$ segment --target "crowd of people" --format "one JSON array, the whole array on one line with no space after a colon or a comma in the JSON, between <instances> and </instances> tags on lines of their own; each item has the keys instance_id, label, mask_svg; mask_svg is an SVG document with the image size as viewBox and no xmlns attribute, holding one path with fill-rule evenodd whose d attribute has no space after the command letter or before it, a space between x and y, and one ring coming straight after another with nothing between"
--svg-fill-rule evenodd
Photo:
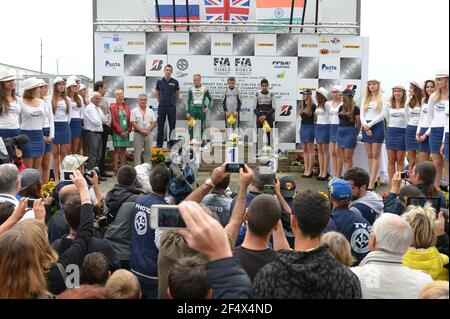
<instances>
[{"instance_id":1,"label":"crowd of people","mask_svg":"<svg viewBox=\"0 0 450 319\"><path fill-rule=\"evenodd\" d=\"M104 82L96 82L91 97L76 77L54 79L51 97L47 97L48 83L32 78L24 81L22 98L16 97L14 75L0 73L0 137L6 139L23 134L29 139L23 146L23 165L11 163L0 166L0 298L75 299L223 299L236 298L278 299L444 298L448 298L449 278L448 197L440 189L444 158L448 175L448 73L438 73L435 81L411 82L408 101L406 87L394 86L389 103L383 99L380 80L370 80L360 109L354 101L355 88L333 87L331 101L326 90L305 91L299 110L302 122L300 133L304 152L305 178L311 177L314 158L314 144L318 144L320 171L318 180L329 182L322 193L305 189L291 176L278 177L268 166L240 167L238 187L232 190L226 164L216 167L205 182L183 193L172 189L186 186L173 182L172 166L168 163L152 167L148 163L153 145L153 131L158 126L157 147L162 147L164 122L168 117L170 129L174 129L179 87L170 65L165 67L165 76L157 83L158 115L148 105L148 96L141 94L134 110L126 105L122 89L115 90L116 102L108 105L105 98L107 88ZM195 129L204 130L205 115L213 106L207 87L201 85L201 75L196 75L189 96L188 120L192 139ZM270 146L274 115L274 99L266 79L254 99L256 120ZM226 125L230 132L239 128L240 98L235 79L230 77L222 104ZM176 229L151 228L152 206L176 204L185 226ZM387 194L375 193L382 144L386 141L389 160L390 190ZM114 147L113 162L116 184L104 195L98 184L107 177L105 162L106 144L111 133ZM353 166L353 153L361 127L369 162L369 171ZM126 165L125 155L134 130L134 166ZM41 186L50 179L51 173L57 184L51 194L43 196ZM329 177L328 166L330 161L334 177ZM405 155L408 160L407 175L404 167Z\"/></svg>"}]
</instances>

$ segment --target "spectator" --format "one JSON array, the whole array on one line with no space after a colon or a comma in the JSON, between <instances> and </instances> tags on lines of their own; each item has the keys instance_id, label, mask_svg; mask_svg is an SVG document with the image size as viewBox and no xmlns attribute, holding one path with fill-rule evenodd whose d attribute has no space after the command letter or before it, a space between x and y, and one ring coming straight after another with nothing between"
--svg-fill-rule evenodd
<instances>
[{"instance_id":1,"label":"spectator","mask_svg":"<svg viewBox=\"0 0 450 319\"><path fill-rule=\"evenodd\" d=\"M424 287L420 293L420 299L449 299L449 283L446 281L435 281L428 284Z\"/></svg>"},{"instance_id":2,"label":"spectator","mask_svg":"<svg viewBox=\"0 0 450 319\"><path fill-rule=\"evenodd\" d=\"M9 202L0 202L0 225L1 225L7 221L11 216L13 213L15 209L15 205L13 203Z\"/></svg>"},{"instance_id":3,"label":"spectator","mask_svg":"<svg viewBox=\"0 0 450 319\"><path fill-rule=\"evenodd\" d=\"M441 208L447 208L447 203L446 198L443 192L436 188L435 184L436 170L436 166L431 162L427 161L418 163L414 169L410 177L410 181L422 192L424 196L429 197L441 197ZM436 207L433 208L437 209Z\"/></svg>"},{"instance_id":4,"label":"spectator","mask_svg":"<svg viewBox=\"0 0 450 319\"><path fill-rule=\"evenodd\" d=\"M167 293L170 299L180 299L184 300L195 299L212 299L212 292L209 286L207 273L205 269L205 262L195 257L186 257L178 260L171 269L168 275L168 288Z\"/></svg>"},{"instance_id":5,"label":"spectator","mask_svg":"<svg viewBox=\"0 0 450 319\"><path fill-rule=\"evenodd\" d=\"M30 229L29 225L34 224L35 227L40 227L43 234L45 231L45 226L40 222L33 220L28 220L14 227L0 236L0 299L12 299L45 298L50 296L47 286L44 273L48 271L58 258L56 253L48 245L41 246L41 241L36 242L31 235L23 232ZM40 250L44 247L44 251Z\"/></svg>"},{"instance_id":6,"label":"spectator","mask_svg":"<svg viewBox=\"0 0 450 319\"><path fill-rule=\"evenodd\" d=\"M206 206L219 217L221 225L225 227L228 223L230 219L231 213L230 207L233 199L225 193L230 183L230 176L228 175L219 183L215 187L210 194L204 197L201 203Z\"/></svg>"},{"instance_id":7,"label":"spectator","mask_svg":"<svg viewBox=\"0 0 450 319\"><path fill-rule=\"evenodd\" d=\"M253 294L250 280L236 258L233 258L231 249L227 243L228 239L227 233L220 224L220 223L204 213L203 209L196 202L184 201L179 206L181 215L187 226L187 229L183 229L178 232L185 238L190 248L199 252L207 256L209 261L206 265L206 270L208 277L209 286L214 293L214 299L244 299L252 298ZM243 174L241 169L241 176Z\"/></svg>"},{"instance_id":8,"label":"spectator","mask_svg":"<svg viewBox=\"0 0 450 319\"><path fill-rule=\"evenodd\" d=\"M19 201L16 207L13 203L9 202L0 202L0 235L10 229L19 222L23 219L26 212L31 210L31 208L28 208L28 197L22 197ZM35 218L43 222L44 223L46 214L43 204L43 200L35 200L33 204L33 210L37 208Z\"/></svg>"},{"instance_id":9,"label":"spectator","mask_svg":"<svg viewBox=\"0 0 450 319\"><path fill-rule=\"evenodd\" d=\"M358 276L360 282L364 299L417 299L422 288L433 280L429 275L421 271L411 269L402 265L403 256L408 249L412 238L412 230L408 223L400 217L396 215L388 213L384 213L380 218L376 220L373 226L373 231L370 236L369 243L370 253L361 262L359 266L350 269Z\"/></svg>"},{"instance_id":10,"label":"spectator","mask_svg":"<svg viewBox=\"0 0 450 319\"><path fill-rule=\"evenodd\" d=\"M351 254L351 249L350 245L348 241L341 233L335 232L328 232L321 237L321 242L323 245L327 245L330 251L340 263L341 263L345 266L350 267L354 264L356 260Z\"/></svg>"},{"instance_id":11,"label":"spectator","mask_svg":"<svg viewBox=\"0 0 450 319\"><path fill-rule=\"evenodd\" d=\"M174 231L166 231L161 234L158 261L158 299L167 299L168 279L168 273L177 260L184 257L195 257L205 262L209 261L207 256L190 248L183 236ZM228 236L230 248L234 246L242 222L245 209L240 207L245 205L246 190L251 182L253 174L252 170L248 166L245 171L240 172L239 184L240 183L239 199L228 224L224 227ZM200 202L205 195L214 188L212 185L216 185L229 175L225 171L225 164L214 169L211 175L211 179L207 181L190 194L188 199ZM207 207L202 207L204 212L219 221L219 217L214 213L210 211ZM215 292L212 297L215 298Z\"/></svg>"},{"instance_id":12,"label":"spectator","mask_svg":"<svg viewBox=\"0 0 450 319\"><path fill-rule=\"evenodd\" d=\"M159 237L157 237L154 230L149 228L149 214L152 205L156 204L163 205L168 205L164 198L168 190L169 172L166 166L161 165L154 168L150 177L150 183L152 188L152 192L146 195L137 196L134 210L132 216L131 245L131 253L130 266L131 270L138 278L141 288L143 298L157 299L158 283L158 266L157 262L158 256Z\"/></svg>"},{"instance_id":13,"label":"spectator","mask_svg":"<svg viewBox=\"0 0 450 319\"><path fill-rule=\"evenodd\" d=\"M79 299L77 300L84 299L107 299L106 289L103 287L92 285L81 285L81 287L68 289L63 292L59 295L58 295L57 299Z\"/></svg>"},{"instance_id":14,"label":"spectator","mask_svg":"<svg viewBox=\"0 0 450 319\"><path fill-rule=\"evenodd\" d=\"M413 269L421 270L429 274L435 280L449 280L449 276L448 269L443 267L449 263L449 257L440 253L436 247L437 237L437 221L434 209L427 203L424 208L416 206L410 206L401 217L411 226L413 234L410 245L410 247L403 257L403 265ZM443 234L443 227L441 227L442 231Z\"/></svg>"},{"instance_id":15,"label":"spectator","mask_svg":"<svg viewBox=\"0 0 450 319\"><path fill-rule=\"evenodd\" d=\"M276 259L276 253L269 245L273 230L277 228L281 213L281 208L279 203L273 196L267 195L260 195L253 200L249 207L248 212L244 214L244 219L247 220L248 226L242 245L234 249L233 255L238 258L242 266L249 276L252 282L258 271L266 265Z\"/></svg>"},{"instance_id":16,"label":"spectator","mask_svg":"<svg viewBox=\"0 0 450 319\"><path fill-rule=\"evenodd\" d=\"M81 211L82 209L80 196L77 195L69 197L65 202L64 207L64 215L70 229L68 233L64 234L61 238L56 240L52 243L52 247L61 255L72 246L77 236L80 226ZM99 252L105 255L108 259L109 267L113 271L120 268L120 263L110 243L106 240L93 237L88 244L88 254L94 252Z\"/></svg>"},{"instance_id":17,"label":"spectator","mask_svg":"<svg viewBox=\"0 0 450 319\"><path fill-rule=\"evenodd\" d=\"M14 164L2 164L0 167L0 176L2 177L0 180L0 202L8 202L12 203L17 207L18 201L16 197L19 192L21 188L19 172L17 168Z\"/></svg>"},{"instance_id":18,"label":"spectator","mask_svg":"<svg viewBox=\"0 0 450 319\"><path fill-rule=\"evenodd\" d=\"M110 107L111 117L111 126L112 130L114 151L113 156L114 172L117 177L118 169L118 162L120 158L121 165L125 165L126 153L126 149L131 146L129 135L132 129L130 118L131 114L129 106L125 104L124 96L124 92L121 90L117 90L113 93L115 93L116 99L116 103L112 103Z\"/></svg>"},{"instance_id":19,"label":"spectator","mask_svg":"<svg viewBox=\"0 0 450 319\"><path fill-rule=\"evenodd\" d=\"M350 209L355 212L361 215L372 225L377 218L383 213L384 206L382 197L376 193L368 190L370 179L370 175L363 169L358 167L354 167L344 173L343 179L348 182L352 189L352 203Z\"/></svg>"},{"instance_id":20,"label":"spectator","mask_svg":"<svg viewBox=\"0 0 450 319\"><path fill-rule=\"evenodd\" d=\"M48 230L48 234L49 242L52 243L58 239L59 239L64 235L69 233L70 229L68 224L64 215L64 211L63 207L65 203L69 198L78 194L78 189L74 184L70 184L61 188L57 196L59 200L59 205L61 208L54 213L50 218L47 224Z\"/></svg>"},{"instance_id":21,"label":"spectator","mask_svg":"<svg viewBox=\"0 0 450 319\"><path fill-rule=\"evenodd\" d=\"M107 194L105 201L105 213L108 219L108 226L104 237L110 242L115 253L119 259L121 264L121 268L130 269L131 243L131 234L132 216L136 199L139 195L143 193L140 189L136 188L136 178L137 174L136 169L130 166L123 166L118 170L117 183Z\"/></svg>"},{"instance_id":22,"label":"spectator","mask_svg":"<svg viewBox=\"0 0 450 319\"><path fill-rule=\"evenodd\" d=\"M148 193L152 191L151 187L150 182L149 182L152 169L152 168L149 163L145 163L135 167L137 175L136 178L136 184L137 188L141 189L144 193Z\"/></svg>"},{"instance_id":23,"label":"spectator","mask_svg":"<svg viewBox=\"0 0 450 319\"><path fill-rule=\"evenodd\" d=\"M417 187L413 185L406 185L400 188L401 182L402 181L400 172L396 172L393 177L391 183L391 189L384 202L384 212L388 213L392 213L400 216L405 210L407 206L407 201L408 197L422 197L423 195L421 191Z\"/></svg>"},{"instance_id":24,"label":"spectator","mask_svg":"<svg viewBox=\"0 0 450 319\"><path fill-rule=\"evenodd\" d=\"M341 179L335 179L330 182L329 189L329 195L333 208L328 225L323 232L336 231L343 234L350 243L352 251L352 255L356 258L358 263L366 256L369 251L368 247L370 223L360 215L351 210L349 207L352 195L352 190L348 182Z\"/></svg>"},{"instance_id":25,"label":"spectator","mask_svg":"<svg viewBox=\"0 0 450 319\"><path fill-rule=\"evenodd\" d=\"M113 273L106 283L105 288L109 299L141 299L141 292L139 282L135 275L129 271L123 269L119 269Z\"/></svg>"},{"instance_id":26,"label":"spectator","mask_svg":"<svg viewBox=\"0 0 450 319\"><path fill-rule=\"evenodd\" d=\"M295 234L295 251L279 251L276 260L268 264L257 273L253 283L255 297L265 299L273 298L282 299L324 299L349 298L356 299L361 298L361 289L357 278L349 269L338 262L330 253L326 246L321 246L320 237L330 218L330 203L320 194L307 191L297 195L294 200L292 209L293 213L291 220L292 228Z\"/></svg>"},{"instance_id":27,"label":"spectator","mask_svg":"<svg viewBox=\"0 0 450 319\"><path fill-rule=\"evenodd\" d=\"M95 253L91 253L85 256L81 269L80 276L80 280L81 284L94 285L105 286L106 283L111 274L109 267L108 260L104 254L96 252Z\"/></svg>"},{"instance_id":28,"label":"spectator","mask_svg":"<svg viewBox=\"0 0 450 319\"><path fill-rule=\"evenodd\" d=\"M254 170L252 186L253 190L248 193L246 197L245 204L245 208L249 207L250 204L254 198L262 194L263 194L265 184L266 185L275 185L276 177L272 170L268 167L264 166L259 166ZM237 240L236 245L237 246L241 245L244 239L245 234L247 226L245 222L242 227ZM233 199L230 207L230 211L234 211L233 210L236 204L237 197Z\"/></svg>"},{"instance_id":29,"label":"spectator","mask_svg":"<svg viewBox=\"0 0 450 319\"><path fill-rule=\"evenodd\" d=\"M41 174L38 170L31 168L27 168L21 172L20 177L21 180L20 197L28 197L32 199L36 199L41 198L40 190L41 184Z\"/></svg>"}]
</instances>

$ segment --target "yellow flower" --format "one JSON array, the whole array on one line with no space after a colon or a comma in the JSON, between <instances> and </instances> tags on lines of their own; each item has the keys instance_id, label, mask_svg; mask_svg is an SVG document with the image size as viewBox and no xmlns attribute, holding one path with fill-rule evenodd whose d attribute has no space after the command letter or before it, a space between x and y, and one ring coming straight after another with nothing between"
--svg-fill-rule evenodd
<instances>
[{"instance_id":1,"label":"yellow flower","mask_svg":"<svg viewBox=\"0 0 450 319\"><path fill-rule=\"evenodd\" d=\"M267 120L265 120L263 124L263 129L265 133L270 133L271 131L271 129Z\"/></svg>"},{"instance_id":2,"label":"yellow flower","mask_svg":"<svg viewBox=\"0 0 450 319\"><path fill-rule=\"evenodd\" d=\"M236 118L232 115L230 115L227 119L228 125L232 126L233 125L236 123Z\"/></svg>"}]
</instances>

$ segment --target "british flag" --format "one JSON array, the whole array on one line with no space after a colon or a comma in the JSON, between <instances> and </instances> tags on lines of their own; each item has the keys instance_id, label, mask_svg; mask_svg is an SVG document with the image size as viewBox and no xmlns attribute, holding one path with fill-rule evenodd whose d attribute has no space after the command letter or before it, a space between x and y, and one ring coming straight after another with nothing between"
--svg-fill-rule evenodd
<instances>
[{"instance_id":1,"label":"british flag","mask_svg":"<svg viewBox=\"0 0 450 319\"><path fill-rule=\"evenodd\" d=\"M247 21L249 16L250 6L250 0L205 0L205 11L207 20L216 21L234 21L238 22Z\"/></svg>"}]
</instances>

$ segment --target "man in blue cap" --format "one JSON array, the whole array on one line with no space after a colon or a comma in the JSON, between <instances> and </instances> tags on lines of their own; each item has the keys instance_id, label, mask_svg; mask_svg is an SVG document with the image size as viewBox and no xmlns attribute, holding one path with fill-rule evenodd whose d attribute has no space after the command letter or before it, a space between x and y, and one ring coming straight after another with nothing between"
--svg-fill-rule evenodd
<instances>
[{"instance_id":1,"label":"man in blue cap","mask_svg":"<svg viewBox=\"0 0 450 319\"><path fill-rule=\"evenodd\" d=\"M329 195L333 208L329 222L323 233L335 231L343 234L349 242L351 246L352 254L357 260L357 264L368 254L369 250L368 243L369 243L370 227L370 223L359 214L356 213L349 208L352 197L352 190L347 181L340 179L332 179L329 184Z\"/></svg>"}]
</instances>

